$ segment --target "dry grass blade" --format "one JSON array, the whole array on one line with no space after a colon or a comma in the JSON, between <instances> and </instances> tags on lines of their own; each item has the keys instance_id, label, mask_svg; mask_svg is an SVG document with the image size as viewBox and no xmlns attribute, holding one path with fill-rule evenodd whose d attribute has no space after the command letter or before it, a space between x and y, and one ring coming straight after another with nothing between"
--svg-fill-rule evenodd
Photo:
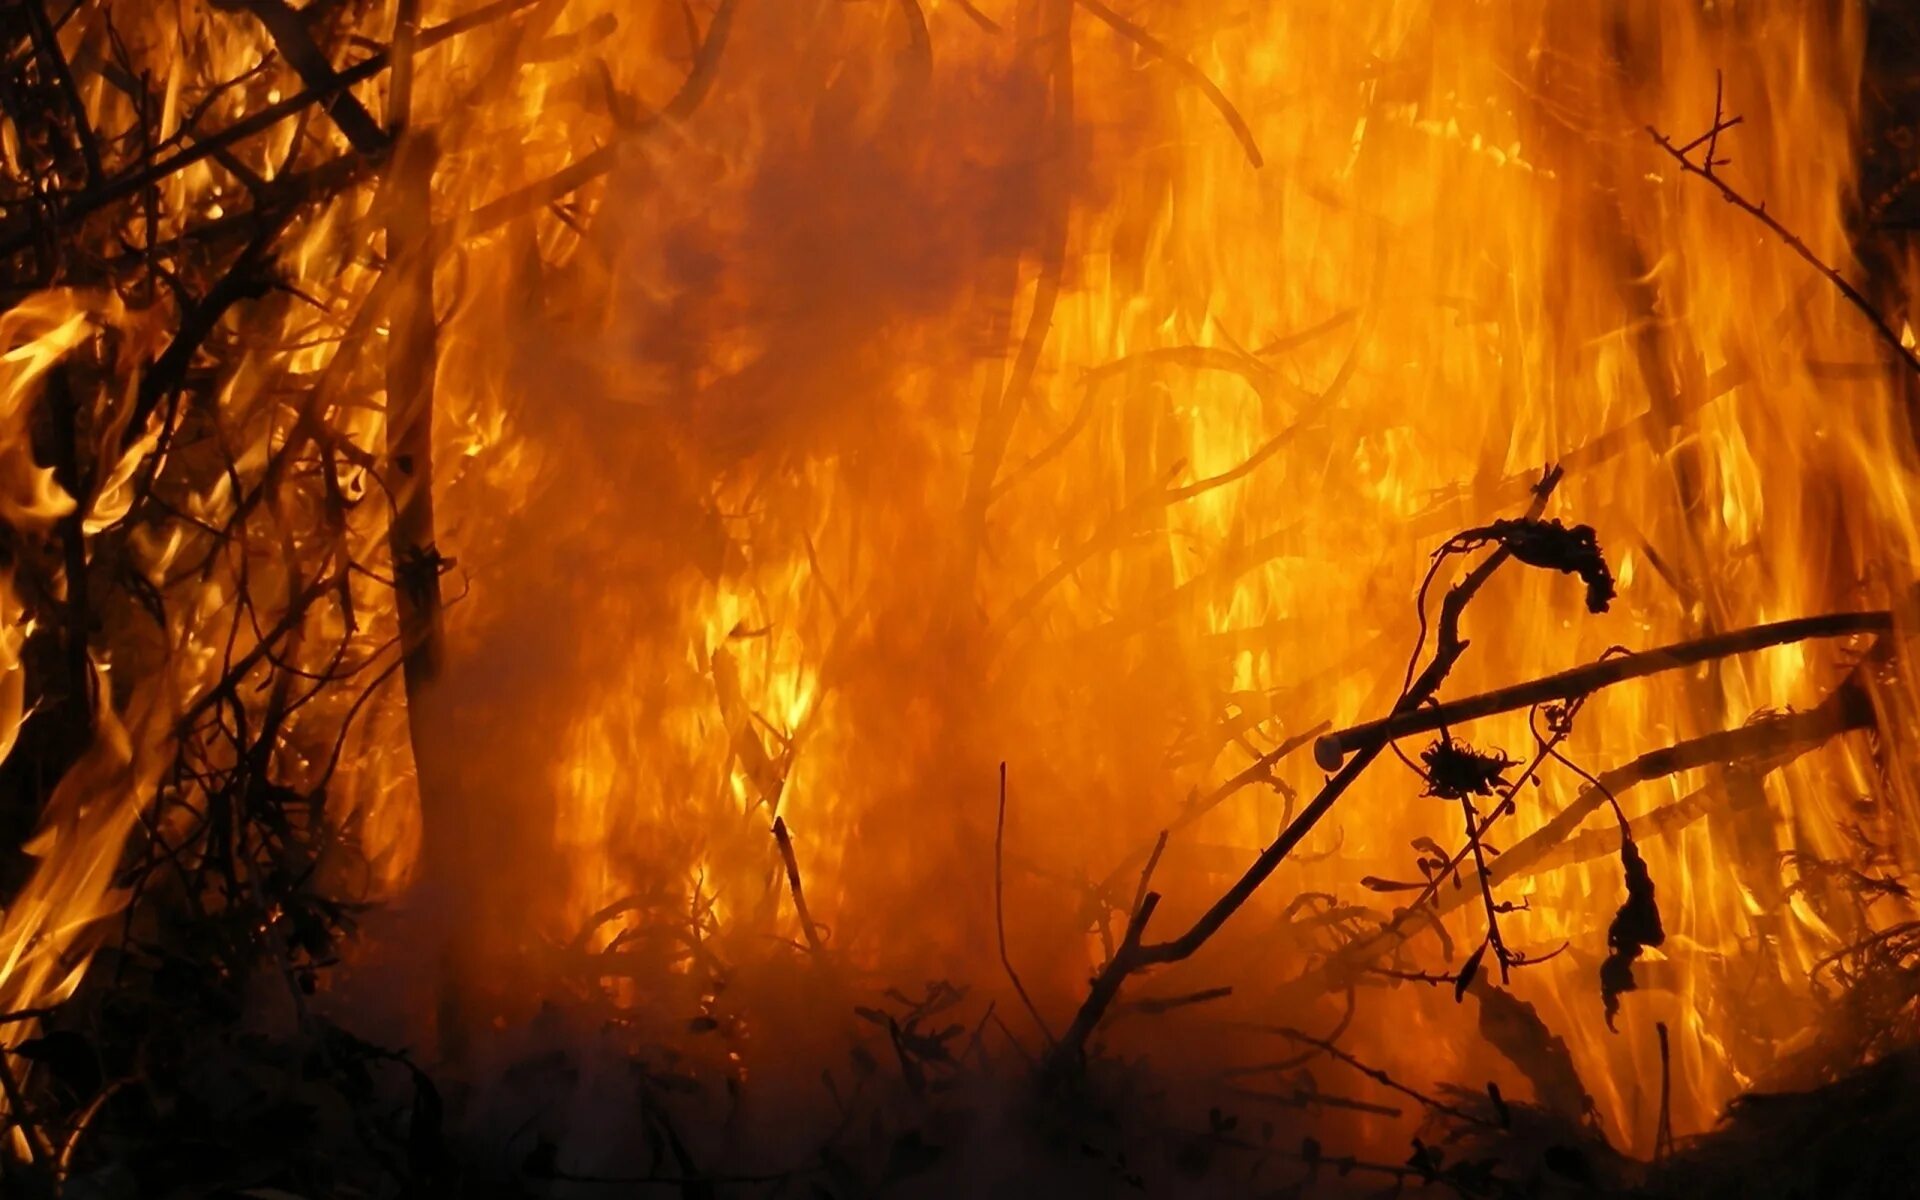
<instances>
[{"instance_id":1,"label":"dry grass blade","mask_svg":"<svg viewBox=\"0 0 1920 1200\"><path fill-rule=\"evenodd\" d=\"M1016 992L1035 1023L1050 1044L1055 1042L1050 1028L1031 998L1012 963L1007 947L1004 896L1004 837L1007 802L1007 768L1004 762L999 766L999 787L994 849L995 916L998 951L1001 963Z\"/></svg>"},{"instance_id":2,"label":"dry grass blade","mask_svg":"<svg viewBox=\"0 0 1920 1200\"><path fill-rule=\"evenodd\" d=\"M1264 165L1264 158L1247 123L1222 90L1201 70L1177 54L1148 31L1097 0L1076 0L1081 6L1149 54L1166 63L1198 89L1219 112L1244 150L1252 166L1259 168Z\"/></svg>"},{"instance_id":3,"label":"dry grass blade","mask_svg":"<svg viewBox=\"0 0 1920 1200\"><path fill-rule=\"evenodd\" d=\"M621 140L615 140L589 153L549 177L514 191L472 211L460 223L460 236L475 236L491 231L519 217L539 211L610 172L617 163ZM646 114L621 131L624 138L636 137L660 126L684 120L697 109L710 91L739 6L739 0L723 0L709 24L694 64L674 97L658 113Z\"/></svg>"},{"instance_id":4,"label":"dry grass blade","mask_svg":"<svg viewBox=\"0 0 1920 1200\"><path fill-rule=\"evenodd\" d=\"M783 862L796 912L810 951L816 955L825 955L825 949L818 928L811 915L806 901L797 859L789 832L783 817L776 817L771 828Z\"/></svg>"}]
</instances>

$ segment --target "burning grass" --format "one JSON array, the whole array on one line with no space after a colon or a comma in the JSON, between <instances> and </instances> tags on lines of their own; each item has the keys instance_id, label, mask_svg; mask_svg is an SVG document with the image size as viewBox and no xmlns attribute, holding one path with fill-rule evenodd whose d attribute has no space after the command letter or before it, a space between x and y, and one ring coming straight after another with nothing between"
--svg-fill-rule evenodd
<instances>
[{"instance_id":1,"label":"burning grass","mask_svg":"<svg viewBox=\"0 0 1920 1200\"><path fill-rule=\"evenodd\" d=\"M1826 1117L1911 1104L1915 862L1913 348L1906 327L1912 68L1871 51L1905 28L1879 7L1346 4L868 3L272 0L24 2L0 14L0 662L0 1091L9 1193L44 1196L1169 1193L1701 1194L1769 1183L1873 1195L1905 1162Z\"/></svg>"}]
</instances>

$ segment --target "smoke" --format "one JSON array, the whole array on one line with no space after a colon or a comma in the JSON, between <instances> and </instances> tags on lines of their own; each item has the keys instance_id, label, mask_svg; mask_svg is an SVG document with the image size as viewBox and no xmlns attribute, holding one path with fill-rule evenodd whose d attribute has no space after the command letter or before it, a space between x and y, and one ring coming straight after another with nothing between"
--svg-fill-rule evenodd
<instances>
[{"instance_id":1,"label":"smoke","mask_svg":"<svg viewBox=\"0 0 1920 1200\"><path fill-rule=\"evenodd\" d=\"M991 795L992 740L975 728L988 699L979 615L946 581L946 540L965 485L965 435L1011 334L1010 296L1070 178L1043 133L1045 87L1029 54L1013 53L924 76L892 53L866 13L800 5L767 7L739 24L729 59L756 66L727 72L700 115L627 155L565 246L535 240L524 228L469 253L442 337L442 432L460 436L440 467L442 549L454 557L445 675L409 720L444 762L460 826L422 834L443 865L407 905L429 925L467 944L464 988L523 1013L599 907L634 896L649 920L715 903L743 928L741 954L759 959L779 909L767 821L782 801L827 907L876 914L869 929L849 919L838 944L876 949L903 897L949 913L909 955L934 970L938 946L983 949L981 819ZM916 845L911 857L880 856L839 879L850 845ZM601 947L619 921L583 943Z\"/></svg>"}]
</instances>

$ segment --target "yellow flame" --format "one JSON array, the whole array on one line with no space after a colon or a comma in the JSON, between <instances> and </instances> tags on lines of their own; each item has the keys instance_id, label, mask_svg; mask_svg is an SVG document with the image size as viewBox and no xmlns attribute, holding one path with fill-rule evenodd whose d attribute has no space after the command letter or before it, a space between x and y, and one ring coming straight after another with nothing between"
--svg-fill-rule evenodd
<instances>
[{"instance_id":1,"label":"yellow flame","mask_svg":"<svg viewBox=\"0 0 1920 1200\"><path fill-rule=\"evenodd\" d=\"M742 5L705 103L660 123L705 30L675 9L578 2L456 39L423 55L421 114L442 149L433 206L452 244L438 272L437 504L461 599L447 610L448 666L430 711L378 700L349 732L329 811L357 825L390 895L436 836L457 844L499 940L561 939L628 896L749 958L791 934L767 820L787 815L834 951L891 971L997 979L989 904L993 764L1012 763L1009 881L1027 917L1009 932L1049 1006L1072 1004L1085 984L1087 891L1215 783L1314 722L1376 716L1398 695L1427 554L1450 534L1520 510L1541 463L1570 463L1554 514L1595 525L1622 587L1613 612L1588 617L1569 579L1510 569L1470 610L1472 649L1447 686L1463 695L1638 646L1905 595L1920 544L1905 407L1863 322L1799 260L1658 153L1645 125L1688 139L1713 117L1717 72L1745 123L1723 134L1738 184L1845 271L1864 22L1791 5L1442 5L1393 0L1139 6L1161 52L1068 5L1004 2L992 36L956 5L927 4L930 63L897 5ZM1592 982L1622 878L1610 853L1516 880L1505 936L1529 950L1571 949L1511 981L1566 1040L1613 1133L1646 1150L1656 1019L1677 1030L1675 1122L1697 1129L1791 1036L1743 1022L1722 965L1767 946L1788 989L1843 933L1779 864L1783 850L1839 853L1849 793L1880 788L1865 746L1844 738L1742 792L1723 770L1648 780L1621 801L1635 821L1673 820L1644 843L1672 937L1609 1037ZM381 562L384 456L383 310L342 345L340 328L381 292L362 246L383 218L369 187L302 224L281 264L325 312L262 331L218 394L240 476L259 479L298 422L278 396L309 389L341 496L330 552ZM111 902L102 865L148 785L151 729L102 718L103 737L44 836L45 867L5 919L22 998L67 986L49 930L76 931ZM1813 705L1845 672L1853 648L1809 643L1614 690L1591 700L1567 751L1593 771L1777 707ZM1383 763L1234 925L1253 998L1282 992L1304 951L1269 952L1292 899L1411 871L1413 838L1458 841L1460 814ZM50 292L0 317L0 517L46 524L71 506L28 452L25 418L47 370L117 314ZM1249 789L1181 833L1160 868L1168 929L1219 893L1291 809L1280 788ZM1425 1068L1466 1078L1495 1068L1450 1000L1399 993L1354 1036L1387 1055L1418 1028L1447 1049ZM419 827L407 724L417 744L448 746L466 828ZM235 21L175 29L158 16L150 44L239 68L264 48ZM113 429L86 528L116 521L152 430ZM372 571L346 580L360 630L316 614L310 642L390 636L393 594ZM205 162L164 182L167 211L215 217L234 201ZM609 173L496 221L481 215L611 144ZM1555 768L1522 794L1507 844L1572 803L1583 781ZM191 696L221 669L212 635L175 629L172 694ZM1879 831L1913 865L1914 791L1884 784ZM203 481L179 507L217 528L242 500L227 476ZM1246 149L1171 52L1231 98L1265 165ZM1524 713L1462 731L1518 755L1533 743ZM162 133L174 130L195 86L183 66L166 70ZM216 615L242 586L231 567L207 582L196 617ZM270 178L294 144L285 129L247 151ZM1306 760L1287 760L1278 781L1297 795L1319 784ZM184 555L183 534L139 545L149 565ZM1458 967L1425 938L1407 952L1431 971ZM1448 928L1477 940L1476 910L1459 906ZM298 580L248 581L286 603ZM326 757L296 736L287 767Z\"/></svg>"}]
</instances>

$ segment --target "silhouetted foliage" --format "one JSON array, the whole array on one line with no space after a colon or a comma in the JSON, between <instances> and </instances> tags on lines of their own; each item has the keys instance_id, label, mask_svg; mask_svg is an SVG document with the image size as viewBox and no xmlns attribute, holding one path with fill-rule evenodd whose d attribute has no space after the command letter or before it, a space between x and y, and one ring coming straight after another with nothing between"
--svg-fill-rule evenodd
<instances>
[{"instance_id":1,"label":"silhouetted foliage","mask_svg":"<svg viewBox=\"0 0 1920 1200\"><path fill-rule=\"evenodd\" d=\"M1609 1028L1614 1030L1620 994L1636 989L1631 967L1647 946L1658 946L1664 942L1664 930L1655 898L1655 887L1644 860L1628 830L1623 827L1621 856L1628 896L1617 912L1609 928L1608 941L1610 952L1600 969L1601 992Z\"/></svg>"}]
</instances>

